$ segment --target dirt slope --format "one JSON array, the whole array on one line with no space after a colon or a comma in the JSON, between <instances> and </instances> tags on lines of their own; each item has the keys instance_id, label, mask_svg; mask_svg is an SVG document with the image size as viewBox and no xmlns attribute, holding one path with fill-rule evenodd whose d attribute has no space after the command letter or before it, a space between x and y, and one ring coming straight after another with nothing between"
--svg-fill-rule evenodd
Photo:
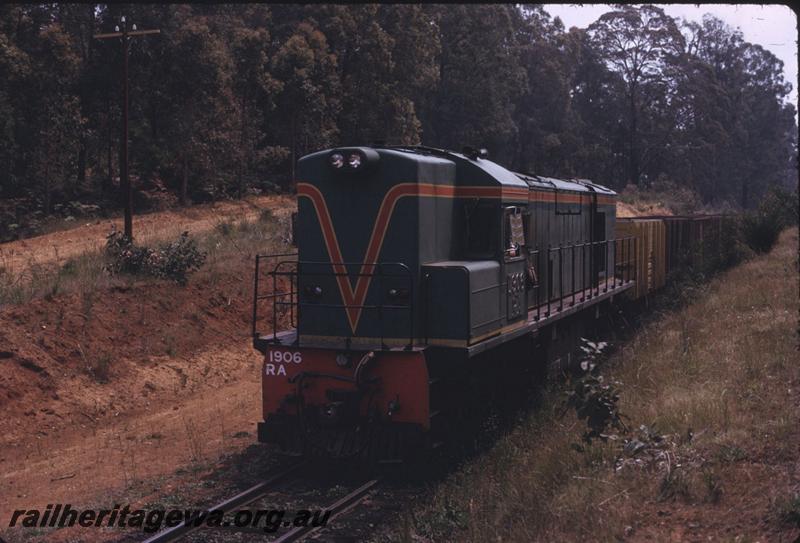
<instances>
[{"instance_id":1,"label":"dirt slope","mask_svg":"<svg viewBox=\"0 0 800 543\"><path fill-rule=\"evenodd\" d=\"M123 500L181 468L215 461L221 456L254 443L255 422L260 418L260 355L251 347L250 331L252 255L244 251L226 259L225 265L192 277L186 288L161 280L120 281L110 288L99 287L37 299L20 306L0 307L0 478L0 524L6 527L13 509L41 507L54 502L107 506L110 500ZM214 227L219 222L256 218L265 207L282 217L295 207L293 198L269 197L175 212L157 213L135 219L139 239L155 239L187 230L197 233ZM23 266L30 260L49 263L103 244L108 227L102 223L0 246L5 255L15 254L16 264Z\"/></svg>"},{"instance_id":2,"label":"dirt slope","mask_svg":"<svg viewBox=\"0 0 800 543\"><path fill-rule=\"evenodd\" d=\"M134 236L138 243L146 243L152 240L174 237L185 231L195 234L209 230L221 222L256 219L263 209L278 210L287 210L294 207L294 197L280 195L252 197L239 201L229 201L195 206L187 208L134 216ZM122 230L122 218L100 220L84 224L71 229L8 243L0 244L0 266L11 272L19 272L32 264L43 264L53 262L61 262L85 252L102 248L113 225Z\"/></svg>"},{"instance_id":3,"label":"dirt slope","mask_svg":"<svg viewBox=\"0 0 800 543\"><path fill-rule=\"evenodd\" d=\"M67 295L0 312L0 426L0 512L19 507L43 506L59 497L78 502L115 488L119 491L143 478L170 473L195 457L221 454L238 432L248 432L250 442L259 411L259 355L251 347L249 335L250 292L238 277L196 282L181 290L168 283L144 284L98 294L90 304L75 295Z\"/></svg>"},{"instance_id":4,"label":"dirt slope","mask_svg":"<svg viewBox=\"0 0 800 543\"><path fill-rule=\"evenodd\" d=\"M669 216L673 215L672 211L663 205L657 203L653 204L644 203L634 204L618 201L616 205L616 209L617 217L621 218L625 218L643 216L660 215Z\"/></svg>"}]
</instances>

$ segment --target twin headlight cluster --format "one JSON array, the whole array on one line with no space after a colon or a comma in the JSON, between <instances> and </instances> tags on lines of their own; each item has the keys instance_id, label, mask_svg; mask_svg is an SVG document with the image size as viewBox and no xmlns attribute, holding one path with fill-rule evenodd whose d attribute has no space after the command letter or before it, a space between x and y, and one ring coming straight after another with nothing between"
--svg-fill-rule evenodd
<instances>
[{"instance_id":1,"label":"twin headlight cluster","mask_svg":"<svg viewBox=\"0 0 800 543\"><path fill-rule=\"evenodd\" d=\"M329 154L328 159L329 166L335 171L350 173L360 172L367 169L379 161L379 155L375 150L370 148L344 148L334 150Z\"/></svg>"},{"instance_id":2,"label":"twin headlight cluster","mask_svg":"<svg viewBox=\"0 0 800 543\"><path fill-rule=\"evenodd\" d=\"M362 156L358 153L351 153L346 157L342 153L336 152L330 156L330 163L333 168L338 170L344 168L346 166L351 169L355 170L361 167L363 160Z\"/></svg>"}]
</instances>

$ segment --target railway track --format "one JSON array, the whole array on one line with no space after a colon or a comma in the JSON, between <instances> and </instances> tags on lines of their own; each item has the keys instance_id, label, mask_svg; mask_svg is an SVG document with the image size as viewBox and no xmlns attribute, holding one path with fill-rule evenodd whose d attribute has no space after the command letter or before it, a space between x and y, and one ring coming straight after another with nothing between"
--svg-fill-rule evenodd
<instances>
[{"instance_id":1,"label":"railway track","mask_svg":"<svg viewBox=\"0 0 800 543\"><path fill-rule=\"evenodd\" d=\"M198 523L188 520L177 526L162 531L143 541L143 543L172 543L184 540L189 535L200 531L211 530L259 536L262 540L274 543L291 543L299 541L316 532L326 529L334 520L356 508L379 484L379 480L371 479L359 485L353 490L329 505L319 509L331 513L323 525L315 525L297 526L276 537L272 534L255 527L243 527L225 526L221 528L205 526L202 522ZM300 462L270 475L263 481L205 510L206 515L211 511L221 511L227 514L231 511L253 503L265 497L275 490L278 485L288 483L308 465L306 462Z\"/></svg>"},{"instance_id":2,"label":"railway track","mask_svg":"<svg viewBox=\"0 0 800 543\"><path fill-rule=\"evenodd\" d=\"M332 512L327 522L330 522L352 510L380 483L377 479L368 481L337 501L324 509ZM304 526L302 527L296 527L274 540L274 543L292 543L301 540L312 533L322 529L324 527Z\"/></svg>"}]
</instances>

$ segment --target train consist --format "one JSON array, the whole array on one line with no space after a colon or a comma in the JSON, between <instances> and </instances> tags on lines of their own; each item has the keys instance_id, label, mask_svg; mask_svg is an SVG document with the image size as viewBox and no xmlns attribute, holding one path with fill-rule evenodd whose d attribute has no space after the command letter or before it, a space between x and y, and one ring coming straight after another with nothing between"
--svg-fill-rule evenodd
<instances>
[{"instance_id":1,"label":"train consist","mask_svg":"<svg viewBox=\"0 0 800 543\"><path fill-rule=\"evenodd\" d=\"M549 364L569 365L578 340L617 297L638 299L665 285L667 274L690 262L699 243L719 235L720 217L616 219L616 193L583 179L564 180L511 172L470 148L461 153L423 147L349 147L322 151L303 157L298 164L298 211L293 232L298 254L258 256L256 262L253 325L254 347L263 353L263 421L258 424L258 439L300 453L392 459L437 439L474 405L507 386L527 382Z\"/></svg>"}]
</instances>

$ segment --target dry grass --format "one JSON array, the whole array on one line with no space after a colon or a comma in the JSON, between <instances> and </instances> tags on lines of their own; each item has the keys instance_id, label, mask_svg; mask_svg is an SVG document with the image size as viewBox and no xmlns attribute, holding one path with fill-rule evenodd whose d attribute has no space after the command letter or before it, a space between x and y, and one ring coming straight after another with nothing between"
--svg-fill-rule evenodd
<instances>
[{"instance_id":1,"label":"dry grass","mask_svg":"<svg viewBox=\"0 0 800 543\"><path fill-rule=\"evenodd\" d=\"M112 277L104 270L108 263L106 256L102 250L94 250L66 260L63 264L42 264L32 261L24 269L12 272L10 267L3 267L2 255L0 255L0 307L7 305L20 305L37 298L51 298L63 293L77 292L83 295L133 281L132 277ZM226 221L220 219L213 230L194 237L202 250L208 254L206 263L197 275L213 281L222 274L236 272L251 273L254 254L273 251L287 252L288 230L288 218L275 216L266 208L260 216L252 220ZM173 239L167 238L147 240L152 245Z\"/></svg>"},{"instance_id":2,"label":"dry grass","mask_svg":"<svg viewBox=\"0 0 800 543\"><path fill-rule=\"evenodd\" d=\"M67 259L62 265L52 264L42 264L31 262L24 270L13 272L4 267L0 259L0 306L23 304L33 299L42 297L51 298L65 292L87 292L110 284L109 278L102 272L105 261L103 254L98 252L90 252L77 257Z\"/></svg>"},{"instance_id":3,"label":"dry grass","mask_svg":"<svg viewBox=\"0 0 800 543\"><path fill-rule=\"evenodd\" d=\"M222 274L245 270L248 275L252 273L255 254L296 252L290 245L290 218L286 216L278 217L268 209L264 209L256 220L235 222L221 220L216 223L214 229L198 239L200 248L208 254L205 266L201 272L212 280ZM250 281L246 281L248 288Z\"/></svg>"},{"instance_id":4,"label":"dry grass","mask_svg":"<svg viewBox=\"0 0 800 543\"><path fill-rule=\"evenodd\" d=\"M737 530L722 537L771 538L780 530L792 530L784 524L786 506L797 493L790 478L773 475L776 480L762 480L751 470L766 470L775 475L796 457L800 426L798 418L797 321L798 315L797 228L785 231L771 254L747 262L723 274L698 291L696 298L685 308L668 313L645 328L613 355L603 373L621 382L620 408L634 428L646 423L666 438L651 461L624 459L620 442L593 445L581 453L573 448L583 429L573 415L560 416L563 399L557 391L550 392L545 405L507 436L501 439L489 454L468 463L435 490L430 500L415 507L389 539L430 541L612 541L639 535L660 540L671 539L686 509L714 534L735 523ZM658 528L663 509L672 514L665 527ZM678 541L688 535L679 531Z\"/></svg>"}]
</instances>

